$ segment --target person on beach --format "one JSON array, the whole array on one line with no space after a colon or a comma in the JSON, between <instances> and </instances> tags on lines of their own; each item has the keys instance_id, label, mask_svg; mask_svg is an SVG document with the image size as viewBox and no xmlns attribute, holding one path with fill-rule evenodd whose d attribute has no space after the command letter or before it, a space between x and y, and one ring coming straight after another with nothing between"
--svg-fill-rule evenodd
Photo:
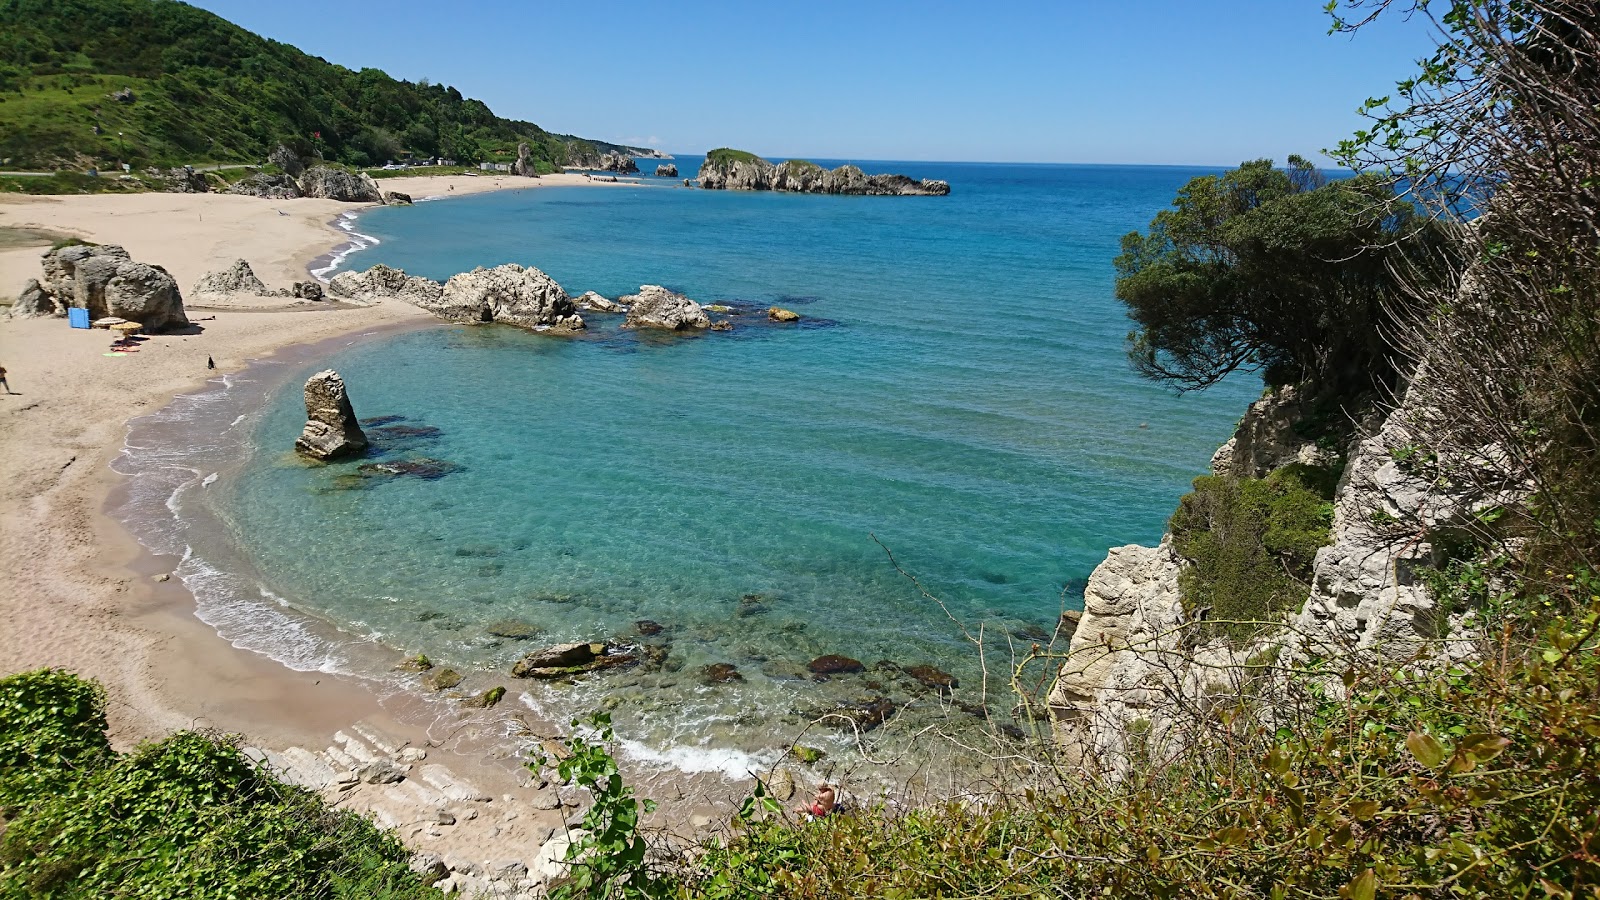
<instances>
[{"instance_id":1,"label":"person on beach","mask_svg":"<svg viewBox=\"0 0 1600 900\"><path fill-rule=\"evenodd\" d=\"M796 813L802 815L810 815L816 818L823 818L835 811L837 807L836 790L830 785L825 783L818 786L813 800L810 804L794 808Z\"/></svg>"},{"instance_id":2,"label":"person on beach","mask_svg":"<svg viewBox=\"0 0 1600 900\"><path fill-rule=\"evenodd\" d=\"M216 366L212 357L208 355L207 364L207 370L215 370Z\"/></svg>"},{"instance_id":3,"label":"person on beach","mask_svg":"<svg viewBox=\"0 0 1600 900\"><path fill-rule=\"evenodd\" d=\"M4 387L5 393L9 395L14 393L10 388L6 378L6 371L4 367L0 365L0 387Z\"/></svg>"}]
</instances>

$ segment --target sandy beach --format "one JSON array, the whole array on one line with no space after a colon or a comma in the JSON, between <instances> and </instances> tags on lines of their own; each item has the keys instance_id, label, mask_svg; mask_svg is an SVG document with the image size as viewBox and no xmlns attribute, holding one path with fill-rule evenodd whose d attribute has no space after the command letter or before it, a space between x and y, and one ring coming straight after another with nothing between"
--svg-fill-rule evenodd
<instances>
[{"instance_id":1,"label":"sandy beach","mask_svg":"<svg viewBox=\"0 0 1600 900\"><path fill-rule=\"evenodd\" d=\"M361 720L420 744L415 724L358 680L291 671L269 659L234 648L194 616L194 600L176 579L165 579L178 560L148 555L104 510L125 479L109 468L124 442L128 420L157 410L212 378L289 347L344 336L347 341L392 328L429 327L433 318L394 299L365 308L326 303L262 309L206 308L190 301L190 318L204 330L196 334L151 336L136 355L106 356L106 332L70 329L64 319L0 319L0 358L13 393L0 396L0 547L8 576L0 586L0 674L58 666L98 680L108 688L113 739L123 748L179 728L210 727L241 734L265 748L326 747L330 735ZM307 263L345 241L329 221L360 207L323 200L273 201L222 194L0 198L0 228L34 230L123 245L139 261L162 265L172 272L187 295L196 277L244 257L271 288L306 279ZM422 198L562 184L600 184L574 175L527 180L485 177L395 178L383 185ZM0 298L14 296L37 271L41 244L0 250ZM518 786L514 767L502 766L474 774L495 795Z\"/></svg>"}]
</instances>

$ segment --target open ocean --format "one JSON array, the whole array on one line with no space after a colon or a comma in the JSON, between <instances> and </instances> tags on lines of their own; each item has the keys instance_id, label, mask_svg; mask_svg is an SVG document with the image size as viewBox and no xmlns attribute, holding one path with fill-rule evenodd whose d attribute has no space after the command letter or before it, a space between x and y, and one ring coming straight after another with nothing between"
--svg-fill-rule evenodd
<instances>
[{"instance_id":1,"label":"open ocean","mask_svg":"<svg viewBox=\"0 0 1600 900\"><path fill-rule=\"evenodd\" d=\"M606 706L635 758L730 772L771 757L827 706L886 695L911 716L951 714L946 704L881 671L814 681L805 666L822 653L942 668L960 679L955 700L976 704L982 678L977 651L954 620L986 637L993 715L1008 716L1009 636L1020 649L1049 635L1109 546L1157 540L1177 501L1260 387L1248 378L1183 398L1136 377L1123 354L1130 323L1111 293L1121 235L1144 226L1200 168L863 162L862 168L949 180L948 198L843 197L685 190L680 181L643 177L644 187L516 190L364 212L351 227L380 241L342 261L356 270L380 262L439 280L476 266L515 262L544 269L574 296L591 289L612 298L655 282L702 302L790 307L805 318L798 326L737 325L735 332L665 337L619 331L620 318L586 313L590 333L570 340L503 327L437 327L357 341L319 358L253 368L225 390L179 402L150 427L212 421L206 440L159 448L134 433L122 469L187 473L146 485L129 517L163 549L188 555L181 571L209 620L232 640L304 668L361 668L349 646L372 640L476 673L481 686L529 649L556 641L638 637L636 620L660 622L670 651L662 671L599 674L574 685L532 685L501 678L525 704L556 717ZM356 479L356 462L309 467L290 452L305 417L299 387L311 372L331 366L343 374L360 417L394 416L423 433L390 438L385 459L425 456L459 468L442 478ZM709 685L704 666L734 664L744 680ZM488 633L498 621L537 632L523 640ZM885 549L945 607L929 600L892 565ZM811 734L806 743L842 747L845 734ZM678 157L683 176L693 176L699 157ZM306 613L339 629L303 626Z\"/></svg>"}]
</instances>

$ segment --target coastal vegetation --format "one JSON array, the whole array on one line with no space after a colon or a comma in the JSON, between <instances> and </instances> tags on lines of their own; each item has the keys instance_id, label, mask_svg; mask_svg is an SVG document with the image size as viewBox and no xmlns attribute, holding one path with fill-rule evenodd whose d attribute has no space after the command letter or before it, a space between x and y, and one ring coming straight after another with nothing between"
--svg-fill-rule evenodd
<instances>
[{"instance_id":1,"label":"coastal vegetation","mask_svg":"<svg viewBox=\"0 0 1600 900\"><path fill-rule=\"evenodd\" d=\"M312 793L277 781L245 756L233 737L185 730L121 755L112 749L106 735L105 694L97 684L60 671L42 670L0 678L0 898L204 897L384 898L388 900L441 897L408 867L409 855L398 839L353 813L331 809Z\"/></svg>"},{"instance_id":2,"label":"coastal vegetation","mask_svg":"<svg viewBox=\"0 0 1600 900\"><path fill-rule=\"evenodd\" d=\"M615 146L547 132L534 123L497 117L485 104L441 83L399 81L376 69L351 70L254 34L187 3L159 0L0 0L0 158L9 169L173 165L236 161L258 163L281 142L301 154L357 166L380 165L392 159L442 157L465 164L515 158L518 143L528 143L538 171L558 171L576 141L581 151Z\"/></svg>"}]
</instances>

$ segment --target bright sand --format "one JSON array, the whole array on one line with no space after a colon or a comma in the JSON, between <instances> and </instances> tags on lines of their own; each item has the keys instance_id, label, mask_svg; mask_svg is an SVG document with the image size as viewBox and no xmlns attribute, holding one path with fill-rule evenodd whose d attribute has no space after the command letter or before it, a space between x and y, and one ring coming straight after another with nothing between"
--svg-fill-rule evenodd
<instances>
[{"instance_id":1,"label":"bright sand","mask_svg":"<svg viewBox=\"0 0 1600 900\"><path fill-rule=\"evenodd\" d=\"M194 616L194 600L177 580L158 581L178 560L150 556L103 510L124 479L109 468L124 442L127 420L154 412L205 381L289 346L395 327L426 327L430 316L397 300L363 308L318 303L283 309L282 300L243 310L198 308L190 298L190 316L204 333L150 337L136 354L106 357L107 333L69 329L63 319L0 320L0 359L15 395L0 396L0 552L6 577L0 584L0 674L57 666L97 679L108 688L113 736L121 747L189 726L240 732L263 747L326 746L335 731L364 720L425 746L428 736L394 699L382 705L374 689L354 680L292 671L264 657L235 649ZM196 277L244 257L270 288L306 279L306 264L346 241L329 221L359 207L322 200L276 201L225 195L141 194L0 198L0 228L30 227L124 246L136 260L163 265L188 293ZM387 179L382 186L417 198L559 184L596 184L577 174L537 180L465 176ZM0 297L14 296L29 277L37 277L41 246L0 251ZM452 764L464 767L491 790L515 783L506 765L479 772L465 756ZM481 717L475 729L486 734L496 727Z\"/></svg>"}]
</instances>

